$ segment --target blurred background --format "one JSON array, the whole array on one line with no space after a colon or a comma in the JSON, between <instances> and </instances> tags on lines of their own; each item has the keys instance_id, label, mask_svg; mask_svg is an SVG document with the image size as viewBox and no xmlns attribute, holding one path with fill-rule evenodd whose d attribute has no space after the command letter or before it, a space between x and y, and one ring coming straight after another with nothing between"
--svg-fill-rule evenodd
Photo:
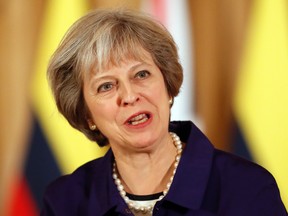
<instances>
[{"instance_id":1,"label":"blurred background","mask_svg":"<svg viewBox=\"0 0 288 216\"><path fill-rule=\"evenodd\" d=\"M48 183L59 176L71 172L80 165L104 154L107 149L101 149L89 141L77 131L71 128L61 115L57 111L46 80L46 67L50 57L68 28L76 19L93 9L107 7L125 7L147 12L163 23L170 30L178 45L181 59L184 69L184 84L172 110L172 120L192 120L203 130L216 147L236 154L256 162L268 169L275 176L284 203L288 208L288 4L287 0L214 0L52 0L0 0L0 164L0 216L37 216L41 208L41 198Z\"/></svg>"}]
</instances>

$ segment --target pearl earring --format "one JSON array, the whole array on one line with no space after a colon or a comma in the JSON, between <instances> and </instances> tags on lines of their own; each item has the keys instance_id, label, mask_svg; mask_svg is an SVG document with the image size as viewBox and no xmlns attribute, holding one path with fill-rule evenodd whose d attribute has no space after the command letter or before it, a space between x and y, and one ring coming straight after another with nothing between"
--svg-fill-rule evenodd
<instances>
[{"instance_id":1,"label":"pearl earring","mask_svg":"<svg viewBox=\"0 0 288 216\"><path fill-rule=\"evenodd\" d=\"M90 130L92 130L93 131L97 129L95 128L97 128L95 124L94 124L90 126Z\"/></svg>"},{"instance_id":2,"label":"pearl earring","mask_svg":"<svg viewBox=\"0 0 288 216\"><path fill-rule=\"evenodd\" d=\"M172 105L173 103L173 99L172 97L169 101L169 105Z\"/></svg>"}]
</instances>

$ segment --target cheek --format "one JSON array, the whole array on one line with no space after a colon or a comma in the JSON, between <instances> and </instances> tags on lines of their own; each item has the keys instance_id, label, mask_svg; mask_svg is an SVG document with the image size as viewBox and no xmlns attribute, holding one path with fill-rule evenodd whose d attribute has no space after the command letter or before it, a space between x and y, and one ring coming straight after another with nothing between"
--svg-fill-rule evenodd
<instances>
[{"instance_id":1,"label":"cheek","mask_svg":"<svg viewBox=\"0 0 288 216\"><path fill-rule=\"evenodd\" d=\"M107 119L107 120L111 119L114 115L115 111L113 107L114 106L109 106L107 102L106 104L96 104L91 108L90 109L92 116L95 122L95 123L100 120L104 120Z\"/></svg>"},{"instance_id":2,"label":"cheek","mask_svg":"<svg viewBox=\"0 0 288 216\"><path fill-rule=\"evenodd\" d=\"M96 120L97 117L100 117L105 116L105 113L110 111L108 110L111 109L111 106L108 106L109 102L105 101L104 100L93 95L88 93L86 93L86 96L84 93L84 97L88 108L93 118L93 120Z\"/></svg>"},{"instance_id":3,"label":"cheek","mask_svg":"<svg viewBox=\"0 0 288 216\"><path fill-rule=\"evenodd\" d=\"M159 85L155 87L153 91L152 92L151 97L153 97L156 102L162 104L164 106L166 102L169 103L166 101L169 101L169 97L168 92L164 84L163 82L163 84L159 86Z\"/></svg>"},{"instance_id":4,"label":"cheek","mask_svg":"<svg viewBox=\"0 0 288 216\"><path fill-rule=\"evenodd\" d=\"M169 115L170 111L169 101L169 97L165 89L159 89L158 87L158 89L153 92L153 93L149 95L150 99L150 100L155 107L158 111L159 115L163 117Z\"/></svg>"}]
</instances>

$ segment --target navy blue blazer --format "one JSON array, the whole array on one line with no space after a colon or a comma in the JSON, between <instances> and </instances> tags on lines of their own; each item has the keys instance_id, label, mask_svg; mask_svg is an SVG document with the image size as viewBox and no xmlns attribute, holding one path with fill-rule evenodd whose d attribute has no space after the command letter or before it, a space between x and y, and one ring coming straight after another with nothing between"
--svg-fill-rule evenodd
<instances>
[{"instance_id":1,"label":"navy blue blazer","mask_svg":"<svg viewBox=\"0 0 288 216\"><path fill-rule=\"evenodd\" d=\"M284 216L288 214L281 200L279 191L274 178L267 170L256 164L233 155L216 149L213 146L201 131L191 122L172 122L170 125L170 130L176 132L181 139L186 145L184 150L172 184L168 193L161 201L157 202L154 208L153 215L158 216L166 215L175 216L179 215L194 216L211 216L215 215L224 216ZM112 174L112 163L114 159L113 153L110 149L104 157L92 161L82 166L71 174L61 177L48 186L44 198L44 206L41 212L41 216L100 216L104 215L111 216L115 215L127 216L131 216L132 214L120 195L113 181Z\"/></svg>"}]
</instances>

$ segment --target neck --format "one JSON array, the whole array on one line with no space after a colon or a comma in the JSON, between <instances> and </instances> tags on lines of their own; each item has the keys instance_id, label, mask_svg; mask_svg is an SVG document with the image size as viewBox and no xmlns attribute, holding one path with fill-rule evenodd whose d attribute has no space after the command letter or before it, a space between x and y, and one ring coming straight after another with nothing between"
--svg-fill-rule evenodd
<instances>
[{"instance_id":1,"label":"neck","mask_svg":"<svg viewBox=\"0 0 288 216\"><path fill-rule=\"evenodd\" d=\"M118 151L115 155L115 159L117 164L117 169L118 173L126 192L139 195L151 194L160 192L164 190L169 179L172 174L173 170L173 166L177 152L172 140L169 134L168 134L167 138L162 141L153 151L137 153L133 153L122 155Z\"/></svg>"}]
</instances>

